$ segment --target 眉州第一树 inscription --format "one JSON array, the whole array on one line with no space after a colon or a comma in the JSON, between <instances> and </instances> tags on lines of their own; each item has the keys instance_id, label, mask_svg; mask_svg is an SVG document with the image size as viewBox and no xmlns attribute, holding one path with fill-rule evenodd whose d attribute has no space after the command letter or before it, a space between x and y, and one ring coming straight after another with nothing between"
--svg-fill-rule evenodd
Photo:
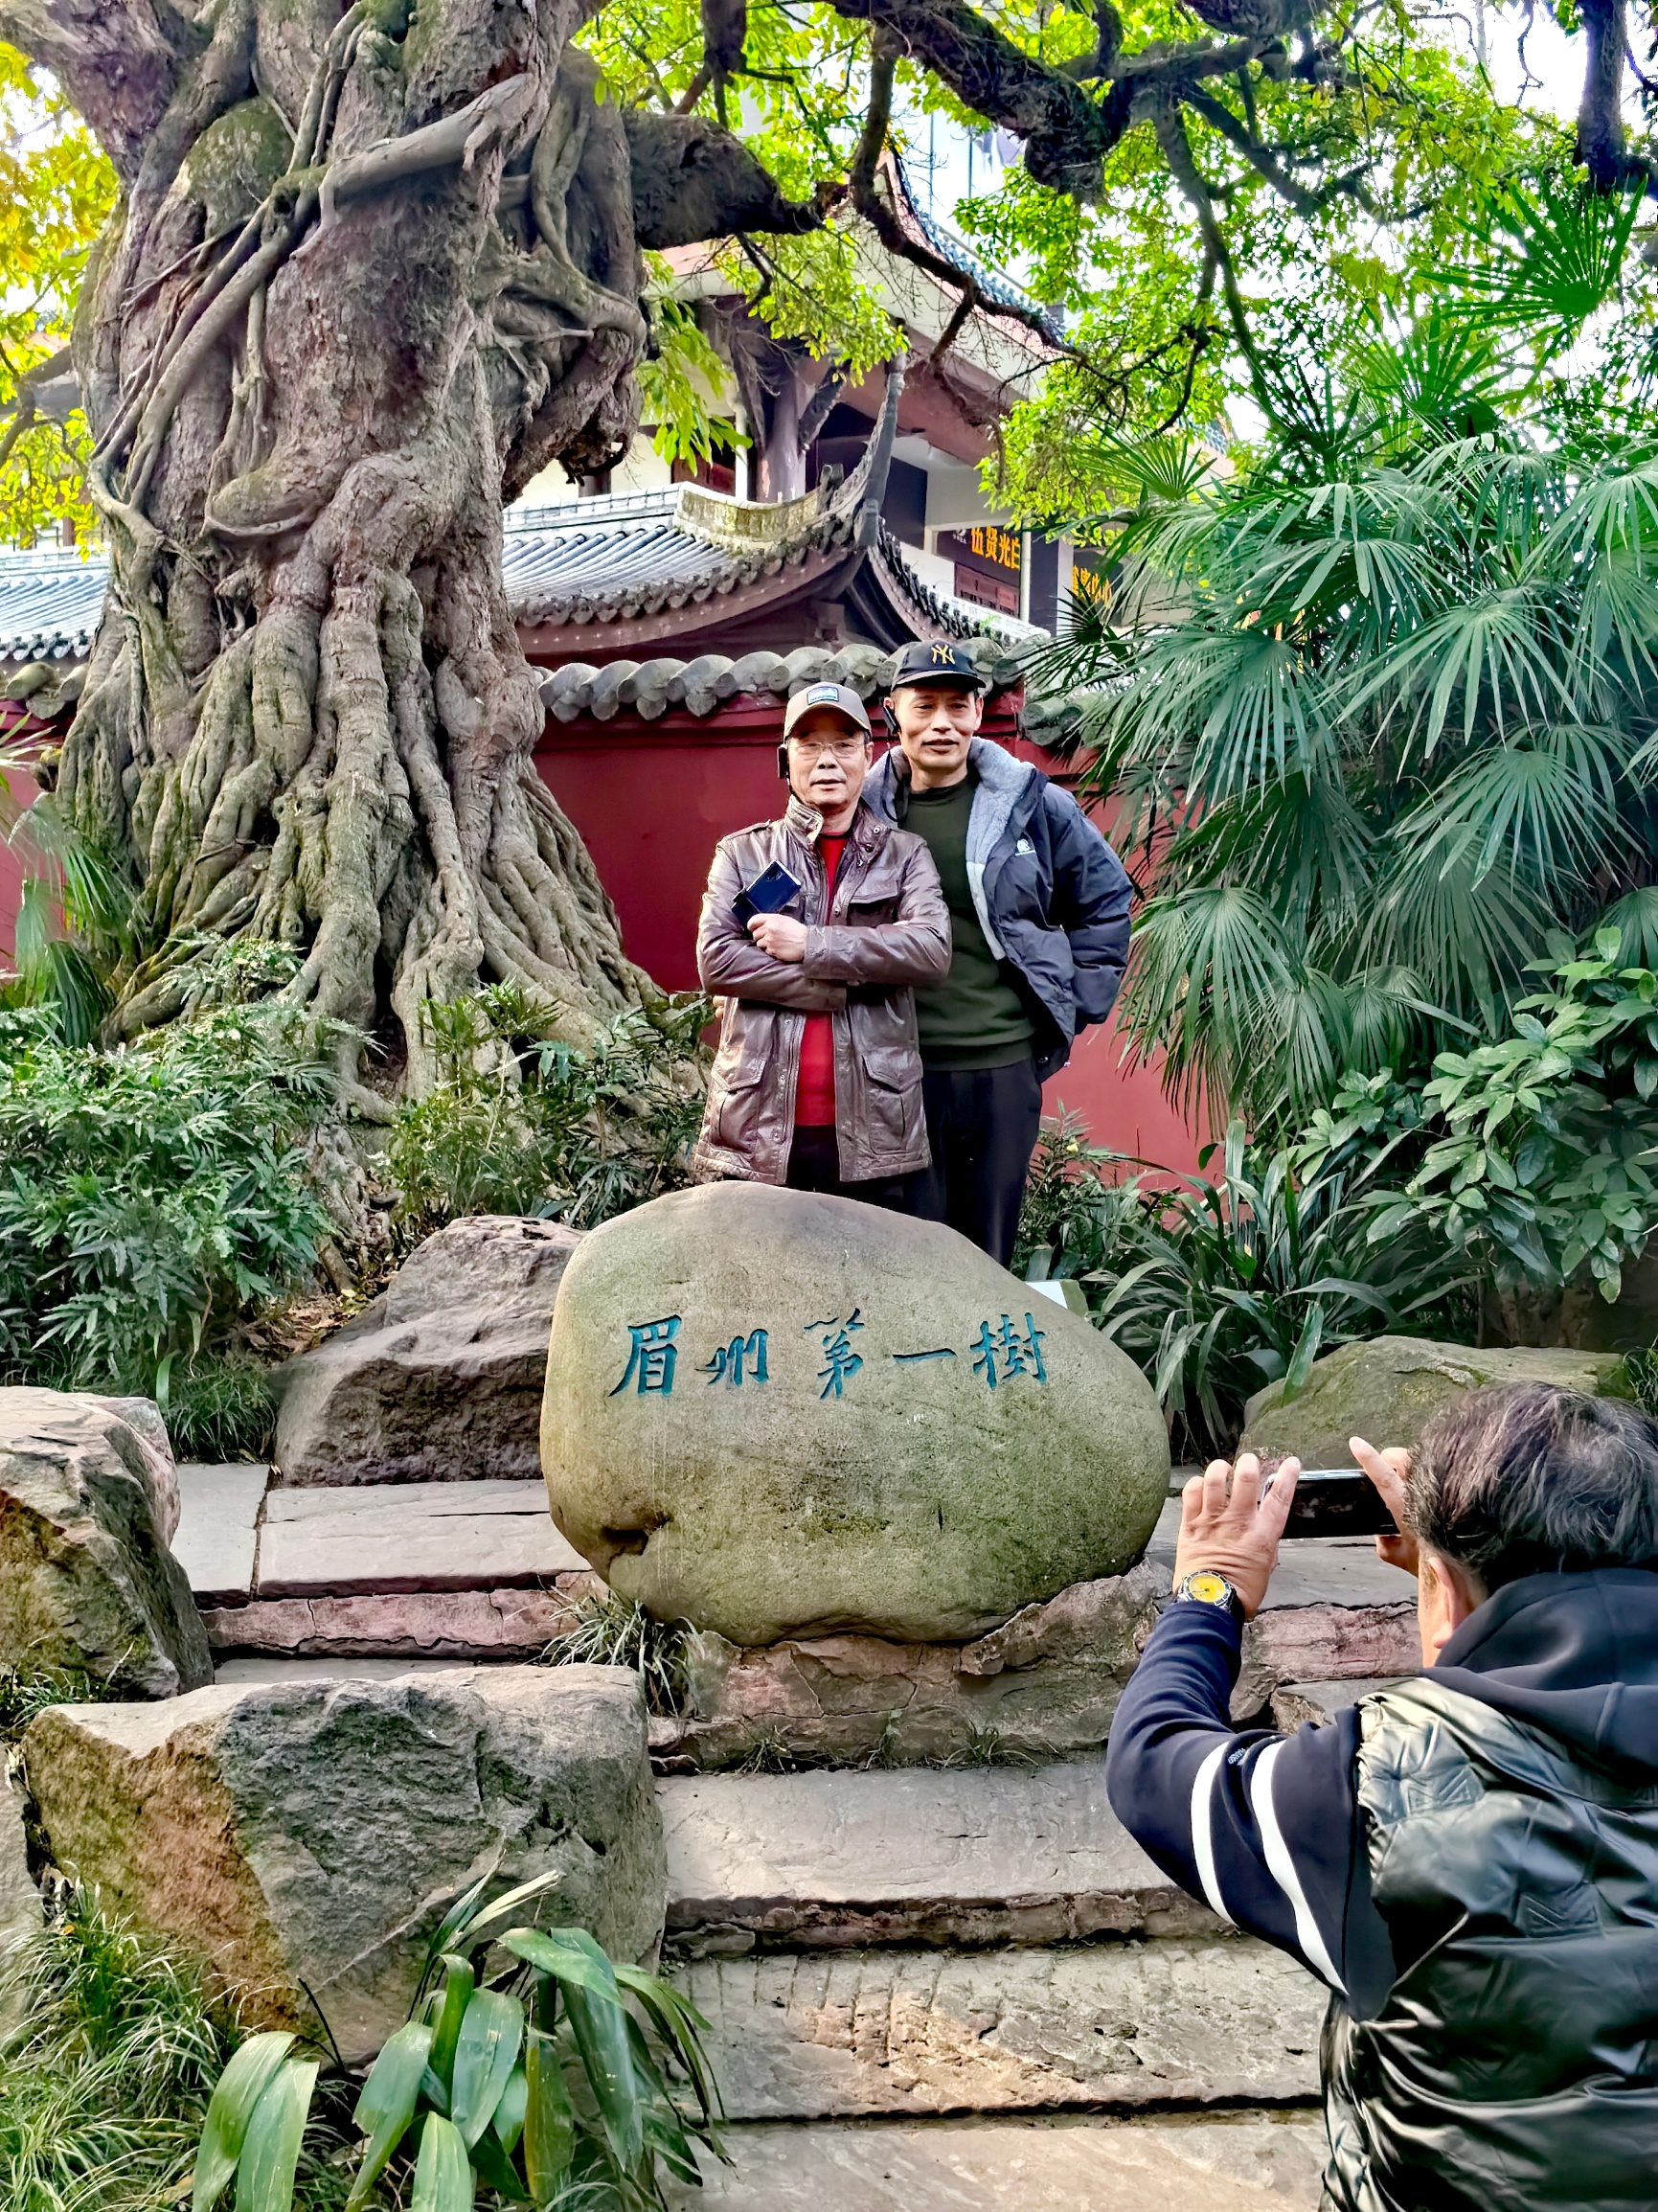
<instances>
[{"instance_id":1,"label":"\u7709\u5dde\u7b2c\u4e00\u6811 inscription","mask_svg":"<svg viewBox=\"0 0 1658 2212\"><path fill-rule=\"evenodd\" d=\"M1022 1328L1010 1313L983 1320L975 1337L964 1347L943 1344L889 1352L885 1357L905 1372L959 1372L974 1379L991 1393L1017 1380L1043 1386L1050 1380L1042 1351L1047 1334L1026 1311ZM627 1324L628 1342L622 1375L607 1395L672 1395L683 1315L676 1314ZM811 1379L818 1400L842 1399L866 1366L865 1355L852 1342L853 1334L871 1326L859 1305L846 1314L815 1318L802 1326L798 1336L816 1339ZM757 1324L714 1346L695 1370L710 1387L762 1387L772 1382L770 1324ZM784 1330L781 1342L798 1341L792 1331Z\"/></svg>"}]
</instances>

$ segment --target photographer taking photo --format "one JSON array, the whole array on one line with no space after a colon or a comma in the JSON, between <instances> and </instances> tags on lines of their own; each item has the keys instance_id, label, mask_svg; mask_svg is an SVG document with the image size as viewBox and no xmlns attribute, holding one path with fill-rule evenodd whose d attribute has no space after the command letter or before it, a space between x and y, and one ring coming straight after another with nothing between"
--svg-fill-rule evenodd
<instances>
[{"instance_id":1,"label":"photographer taking photo","mask_svg":"<svg viewBox=\"0 0 1658 2212\"><path fill-rule=\"evenodd\" d=\"M1397 1533L1376 1538L1380 1557L1415 1575L1423 1672L1290 1737L1230 1725L1244 1626L1263 1601L1299 1471L1288 1459L1262 1492L1256 1459L1215 1463L1184 1490L1173 1593L1114 1715L1105 1775L1112 1808L1156 1862L1222 1918L1297 1956L1331 1992L1321 2049L1329 2146L1324 2212L1630 2212L1658 2201L1658 1428L1631 1405L1541 1384L1475 1389L1430 1423L1414 1453L1351 1447L1395 1516Z\"/></svg>"},{"instance_id":2,"label":"photographer taking photo","mask_svg":"<svg viewBox=\"0 0 1658 2212\"><path fill-rule=\"evenodd\" d=\"M792 794L781 819L734 832L716 846L698 931L697 961L703 987L722 999L721 1035L692 1169L699 1180L748 1179L828 1193L903 1210L911 1175L929 1163L913 987L939 979L950 966L950 928L937 871L921 838L897 830L860 802L872 760L870 721L857 693L837 683L817 683L789 700L778 763Z\"/></svg>"}]
</instances>

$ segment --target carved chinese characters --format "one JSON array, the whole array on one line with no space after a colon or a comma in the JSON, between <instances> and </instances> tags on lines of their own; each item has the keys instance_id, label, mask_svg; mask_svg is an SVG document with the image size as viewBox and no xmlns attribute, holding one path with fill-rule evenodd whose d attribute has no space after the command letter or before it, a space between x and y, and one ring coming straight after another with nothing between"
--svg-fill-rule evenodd
<instances>
[{"instance_id":1,"label":"carved chinese characters","mask_svg":"<svg viewBox=\"0 0 1658 2212\"><path fill-rule=\"evenodd\" d=\"M1078 1315L1044 1302L952 1231L842 1200L734 1182L673 1195L592 1231L569 1265L554 1314L542 1424L542 1461L555 1519L614 1586L664 1618L684 1618L744 1645L848 1628L916 1642L968 1638L1074 1582L1122 1572L1142 1551L1166 1494L1170 1455L1152 1392L1131 1363Z\"/></svg>"}]
</instances>

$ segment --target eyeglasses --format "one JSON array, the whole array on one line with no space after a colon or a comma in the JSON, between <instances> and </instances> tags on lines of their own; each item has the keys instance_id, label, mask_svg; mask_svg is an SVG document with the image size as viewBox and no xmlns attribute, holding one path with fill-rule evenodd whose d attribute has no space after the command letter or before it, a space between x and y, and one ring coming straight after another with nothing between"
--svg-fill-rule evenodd
<instances>
[{"instance_id":1,"label":"eyeglasses","mask_svg":"<svg viewBox=\"0 0 1658 2212\"><path fill-rule=\"evenodd\" d=\"M828 755L844 764L861 758L868 741L861 737L849 736L832 738L791 735L787 741L791 749L813 761Z\"/></svg>"}]
</instances>

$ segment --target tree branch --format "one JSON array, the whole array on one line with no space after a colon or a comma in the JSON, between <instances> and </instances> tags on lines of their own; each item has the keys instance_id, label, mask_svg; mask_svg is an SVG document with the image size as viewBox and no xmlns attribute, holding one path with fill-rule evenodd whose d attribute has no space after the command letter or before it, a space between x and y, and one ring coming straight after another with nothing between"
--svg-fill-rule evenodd
<instances>
[{"instance_id":1,"label":"tree branch","mask_svg":"<svg viewBox=\"0 0 1658 2212\"><path fill-rule=\"evenodd\" d=\"M1360 172L1349 172L1329 180L1317 192L1305 187L1279 163L1269 148L1234 115L1223 102L1193 87L1183 93L1184 102L1220 132L1289 205L1304 215L1314 215L1332 198L1346 194L1365 204Z\"/></svg>"},{"instance_id":2,"label":"tree branch","mask_svg":"<svg viewBox=\"0 0 1658 2212\"><path fill-rule=\"evenodd\" d=\"M1581 0L1579 13L1585 35L1585 70L1577 128L1577 154L1586 167L1591 190L1601 194L1612 193L1630 176L1631 170L1625 154L1621 104L1624 52L1627 41L1624 0ZM1646 174L1645 164L1636 164L1636 172Z\"/></svg>"},{"instance_id":3,"label":"tree branch","mask_svg":"<svg viewBox=\"0 0 1658 2212\"><path fill-rule=\"evenodd\" d=\"M38 409L35 397L39 391L66 374L73 375L74 367L70 349L66 348L18 376L11 422L0 441L0 467L4 467L19 439L40 420L48 420Z\"/></svg>"},{"instance_id":4,"label":"tree branch","mask_svg":"<svg viewBox=\"0 0 1658 2212\"><path fill-rule=\"evenodd\" d=\"M1176 100L1165 99L1149 118L1161 150L1170 171L1193 210L1204 244L1206 262L1212 261L1219 275L1235 337L1256 381L1260 381L1260 362L1239 292L1230 254L1215 210L1212 194L1198 169Z\"/></svg>"},{"instance_id":5,"label":"tree branch","mask_svg":"<svg viewBox=\"0 0 1658 2212\"><path fill-rule=\"evenodd\" d=\"M936 74L968 107L1016 132L1026 143L1026 167L1034 179L1084 201L1099 198L1101 164L1127 125L1126 102L1095 102L1068 76L1022 51L964 0L830 0L837 12L850 19L870 21L893 47Z\"/></svg>"}]
</instances>

